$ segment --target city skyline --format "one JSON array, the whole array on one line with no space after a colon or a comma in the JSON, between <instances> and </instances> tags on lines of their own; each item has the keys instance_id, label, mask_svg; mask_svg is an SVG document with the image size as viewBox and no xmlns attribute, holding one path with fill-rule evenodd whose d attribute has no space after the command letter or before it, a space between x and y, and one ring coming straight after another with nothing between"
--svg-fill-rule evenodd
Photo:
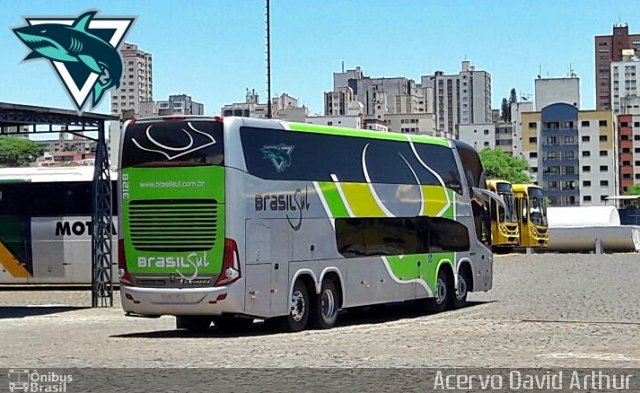
<instances>
[{"instance_id":1,"label":"city skyline","mask_svg":"<svg viewBox=\"0 0 640 393\"><path fill-rule=\"evenodd\" d=\"M640 4L633 2L609 3L590 1L573 8L570 2L532 4L521 2L507 3L489 2L478 8L461 1L442 3L365 1L302 3L274 0L271 5L272 35L272 97L287 93L297 98L314 113L323 113L323 92L332 90L332 73L340 71L343 60L346 70L361 66L366 75L374 77L406 77L418 81L422 75L431 75L438 70L447 73L458 72L461 60L468 59L480 70L488 71L492 78L492 108L499 108L502 97L508 96L510 88L516 88L519 96L533 97L535 76L552 77L566 76L572 70L579 76L582 108L595 108L593 45L595 36L610 34L613 24L628 23L630 33L640 32ZM243 101L246 88L256 88L262 102L266 102L264 67L264 0L239 2L226 1L196 2L189 8L174 8L170 2L153 2L154 7L143 7L140 3L128 4L62 1L51 4L32 1L9 3L0 19L7 29L0 37L0 42L5 50L3 87L0 91L0 101L70 108L70 103L49 67L41 62L21 62L27 53L9 29L22 23L24 16L73 15L94 8L100 11L99 15L136 15L137 19L126 41L154 55L154 96L162 97L185 93L204 103L208 114L217 113L224 104ZM96 111L110 113L106 99ZM167 15L171 15L172 29L167 31Z\"/></svg>"}]
</instances>

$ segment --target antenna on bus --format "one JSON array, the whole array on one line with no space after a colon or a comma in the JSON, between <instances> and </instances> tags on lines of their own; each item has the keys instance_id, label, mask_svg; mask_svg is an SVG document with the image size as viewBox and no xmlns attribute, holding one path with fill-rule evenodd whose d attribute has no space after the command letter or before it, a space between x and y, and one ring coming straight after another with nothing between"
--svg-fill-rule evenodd
<instances>
[{"instance_id":1,"label":"antenna on bus","mask_svg":"<svg viewBox=\"0 0 640 393\"><path fill-rule=\"evenodd\" d=\"M271 73L270 50L270 0L266 0L266 69L267 91L267 118L272 119L271 96Z\"/></svg>"}]
</instances>

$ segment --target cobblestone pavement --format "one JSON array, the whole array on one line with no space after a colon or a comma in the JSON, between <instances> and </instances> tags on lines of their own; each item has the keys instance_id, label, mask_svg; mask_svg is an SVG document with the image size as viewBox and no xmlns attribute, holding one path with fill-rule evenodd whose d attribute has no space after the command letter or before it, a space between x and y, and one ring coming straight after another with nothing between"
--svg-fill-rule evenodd
<instances>
[{"instance_id":1,"label":"cobblestone pavement","mask_svg":"<svg viewBox=\"0 0 640 393\"><path fill-rule=\"evenodd\" d=\"M292 334L279 333L259 324L249 331L224 334L214 329L198 335L176 330L173 316L156 319L125 318L120 307L96 309L82 308L90 303L89 290L0 290L0 336L2 340L0 367L342 367L465 367L640 367L640 292L637 287L640 276L640 257L636 254L599 255L549 254L497 256L494 268L494 290L472 295L473 305L465 309L426 316L415 304L387 307L365 316L340 314L339 327L326 331L308 331Z\"/></svg>"}]
</instances>

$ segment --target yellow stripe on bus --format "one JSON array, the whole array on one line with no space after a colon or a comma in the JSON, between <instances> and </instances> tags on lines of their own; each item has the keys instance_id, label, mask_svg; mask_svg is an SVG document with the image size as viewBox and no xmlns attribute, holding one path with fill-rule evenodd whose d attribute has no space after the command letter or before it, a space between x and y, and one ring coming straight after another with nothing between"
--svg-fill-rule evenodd
<instances>
[{"instance_id":1,"label":"yellow stripe on bus","mask_svg":"<svg viewBox=\"0 0 640 393\"><path fill-rule=\"evenodd\" d=\"M371 192L367 183L340 183L342 190L355 217L385 217L386 215L375 200Z\"/></svg>"},{"instance_id":2,"label":"yellow stripe on bus","mask_svg":"<svg viewBox=\"0 0 640 393\"><path fill-rule=\"evenodd\" d=\"M22 265L6 247L1 241L0 243L0 264L15 278L28 278L32 277L28 270L23 267Z\"/></svg>"},{"instance_id":3,"label":"yellow stripe on bus","mask_svg":"<svg viewBox=\"0 0 640 393\"><path fill-rule=\"evenodd\" d=\"M448 206L448 202L445 188L440 186L425 185L421 185L422 192L423 198L423 209L422 214L428 216L432 217L439 216L444 208Z\"/></svg>"}]
</instances>

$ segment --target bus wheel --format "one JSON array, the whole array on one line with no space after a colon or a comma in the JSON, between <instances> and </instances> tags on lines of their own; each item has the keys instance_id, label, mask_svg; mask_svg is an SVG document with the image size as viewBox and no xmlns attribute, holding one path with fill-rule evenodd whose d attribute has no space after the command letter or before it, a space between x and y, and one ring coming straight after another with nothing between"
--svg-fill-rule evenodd
<instances>
[{"instance_id":1,"label":"bus wheel","mask_svg":"<svg viewBox=\"0 0 640 393\"><path fill-rule=\"evenodd\" d=\"M434 294L434 298L427 299L427 308L429 312L434 313L439 313L445 311L449 302L449 297L452 296L453 286L450 282L449 274L443 267L439 270L436 288L436 293Z\"/></svg>"},{"instance_id":2,"label":"bus wheel","mask_svg":"<svg viewBox=\"0 0 640 393\"><path fill-rule=\"evenodd\" d=\"M340 299L340 295L334 281L330 279L324 279L320 295L316 297L316 300L311 312L312 321L314 326L321 329L328 329L334 327L337 320L338 311L341 303Z\"/></svg>"},{"instance_id":3,"label":"bus wheel","mask_svg":"<svg viewBox=\"0 0 640 393\"><path fill-rule=\"evenodd\" d=\"M176 316L176 329L185 329L189 331L198 332L203 332L208 330L211 324L211 318L206 317L194 316Z\"/></svg>"},{"instance_id":4,"label":"bus wheel","mask_svg":"<svg viewBox=\"0 0 640 393\"><path fill-rule=\"evenodd\" d=\"M464 308L467 304L467 296L469 291L472 287L472 277L469 269L465 265L463 267L458 275L458 283L455 295L450 297L451 303L451 308L455 309Z\"/></svg>"},{"instance_id":5,"label":"bus wheel","mask_svg":"<svg viewBox=\"0 0 640 393\"><path fill-rule=\"evenodd\" d=\"M309 315L310 301L307 288L301 280L297 280L294 286L290 300L289 313L287 316L281 317L279 321L282 329L291 332L295 332L302 331L306 327Z\"/></svg>"}]
</instances>

